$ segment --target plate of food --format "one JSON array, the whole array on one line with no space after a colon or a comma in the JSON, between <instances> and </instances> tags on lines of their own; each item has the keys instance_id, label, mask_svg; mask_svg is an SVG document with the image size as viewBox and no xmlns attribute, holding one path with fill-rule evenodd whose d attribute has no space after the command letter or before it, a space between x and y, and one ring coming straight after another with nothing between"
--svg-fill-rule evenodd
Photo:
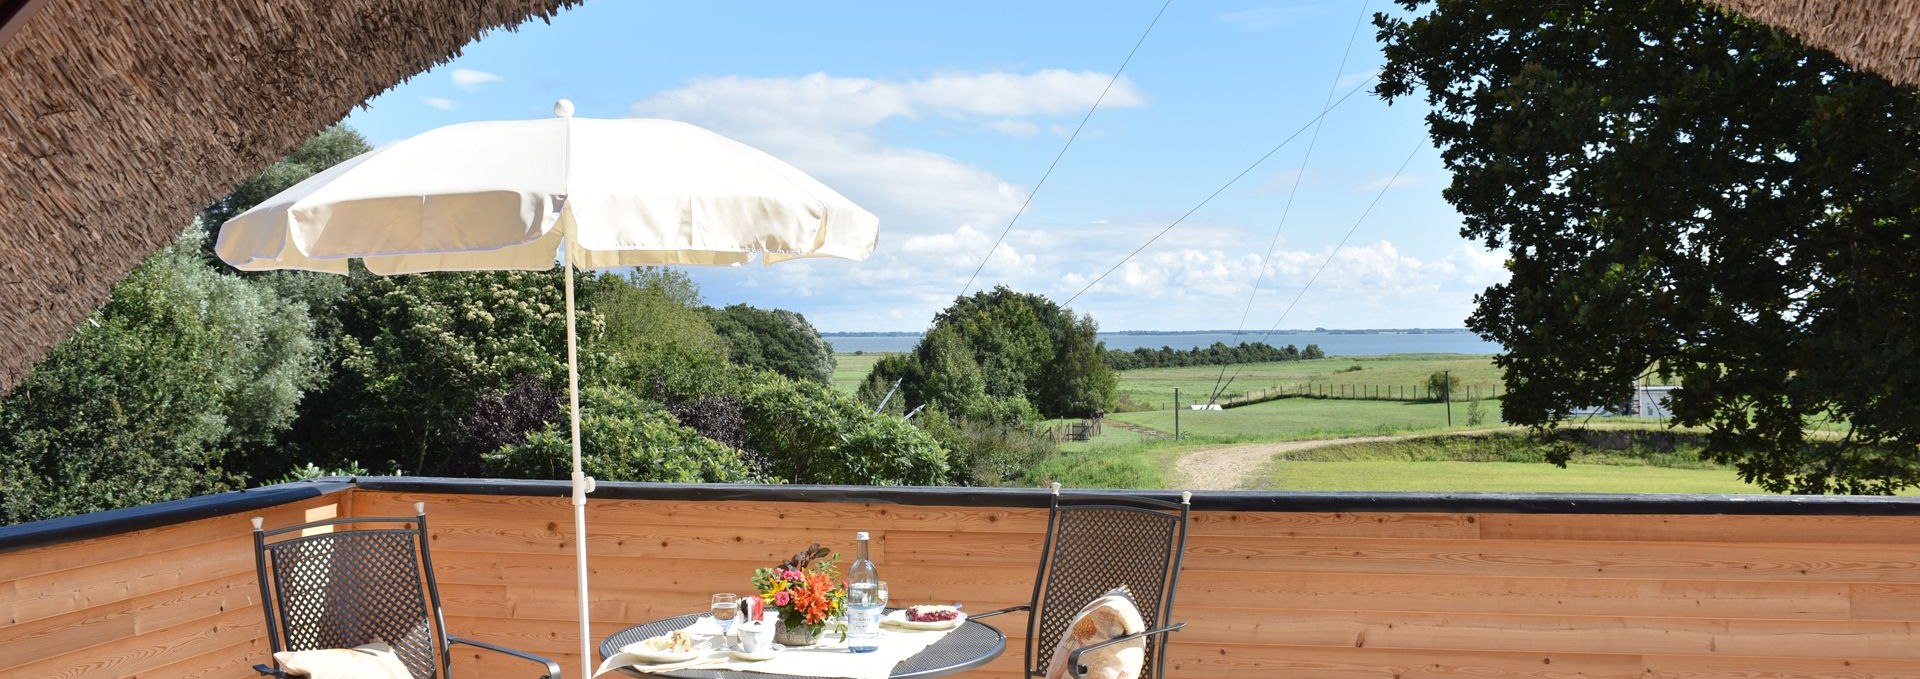
<instances>
[{"instance_id":1,"label":"plate of food","mask_svg":"<svg viewBox=\"0 0 1920 679\"><path fill-rule=\"evenodd\" d=\"M940 630L950 629L958 626L964 622L966 615L955 606L943 605L921 605L889 612L882 620L886 624L903 629Z\"/></svg>"},{"instance_id":2,"label":"plate of food","mask_svg":"<svg viewBox=\"0 0 1920 679\"><path fill-rule=\"evenodd\" d=\"M619 652L631 656L639 662L653 664L678 662L692 659L700 655L692 636L681 630L676 630L668 634L653 637L621 647Z\"/></svg>"}]
</instances>

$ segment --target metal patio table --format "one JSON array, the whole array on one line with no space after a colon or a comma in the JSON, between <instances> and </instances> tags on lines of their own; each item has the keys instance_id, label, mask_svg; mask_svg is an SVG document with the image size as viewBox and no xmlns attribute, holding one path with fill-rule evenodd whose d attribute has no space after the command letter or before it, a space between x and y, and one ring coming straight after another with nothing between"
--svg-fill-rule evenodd
<instances>
[{"instance_id":1,"label":"metal patio table","mask_svg":"<svg viewBox=\"0 0 1920 679\"><path fill-rule=\"evenodd\" d=\"M1006 635L993 626L968 619L960 626L920 652L897 665L891 675L891 679L926 679L950 675L979 667L998 657L1005 649ZM705 613L696 613L646 623L625 629L605 639L599 646L599 655L603 660L617 652L621 646L688 627ZM623 668L625 675L646 678L698 679L815 679L807 676L715 669L692 668L660 673L645 673Z\"/></svg>"}]
</instances>

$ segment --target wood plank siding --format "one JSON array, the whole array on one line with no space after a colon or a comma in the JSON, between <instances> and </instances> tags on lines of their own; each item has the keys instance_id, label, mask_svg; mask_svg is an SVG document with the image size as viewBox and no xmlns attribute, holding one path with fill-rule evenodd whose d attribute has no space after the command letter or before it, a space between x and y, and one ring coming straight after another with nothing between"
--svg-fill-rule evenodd
<instances>
[{"instance_id":1,"label":"wood plank siding","mask_svg":"<svg viewBox=\"0 0 1920 679\"><path fill-rule=\"evenodd\" d=\"M1199 497L1175 614L1190 624L1170 649L1169 677L1412 679L1418 677L1673 679L1828 677L1839 679L1920 677L1920 516L1234 511L1209 510ZM1023 601L1029 594L1046 512L1039 508L837 501L596 499L589 507L594 633L603 636L635 622L698 610L713 591L745 592L751 569L780 560L813 539L846 553L855 530L872 531L875 557L899 602L960 601L977 612ZM246 513L0 555L0 677L244 677L265 655L245 519ZM273 525L346 509L361 515L408 514L414 501L426 501L448 622L455 633L523 648L576 668L570 510L564 497L357 489L264 511ZM460 650L453 669L458 677L528 677L526 665ZM999 620L1011 639L1008 655L967 677L1016 678L1025 619L1010 615Z\"/></svg>"},{"instance_id":2,"label":"wood plank siding","mask_svg":"<svg viewBox=\"0 0 1920 679\"><path fill-rule=\"evenodd\" d=\"M66 679L105 677L241 677L253 675L250 664L268 660L248 516L264 516L270 525L284 525L348 514L351 490L280 506L73 542L0 553L0 677Z\"/></svg>"}]
</instances>

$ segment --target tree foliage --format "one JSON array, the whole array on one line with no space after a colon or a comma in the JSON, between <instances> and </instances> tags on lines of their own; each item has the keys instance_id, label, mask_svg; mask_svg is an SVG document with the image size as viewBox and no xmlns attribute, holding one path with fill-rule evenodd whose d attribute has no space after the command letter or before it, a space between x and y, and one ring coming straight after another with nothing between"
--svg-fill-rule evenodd
<instances>
[{"instance_id":1,"label":"tree foliage","mask_svg":"<svg viewBox=\"0 0 1920 679\"><path fill-rule=\"evenodd\" d=\"M1920 103L1914 93L1803 45L1786 33L1685 0L1643 0L1627 8L1601 0L1543 3L1400 0L1413 18L1376 17L1388 60L1377 92L1393 101L1425 91L1430 132L1454 178L1444 194L1465 219L1462 235L1508 252L1511 280L1482 292L1468 326L1507 349L1495 360L1506 372L1505 420L1548 428L1581 405L1620 402L1649 370L1672 373L1684 387L1671 398L1675 424L1708 428L1707 457L1735 464L1745 478L1773 491L1889 492L1920 481L1920 239ZM1840 437L1808 435L1807 426L1822 419L1845 423Z\"/></svg>"},{"instance_id":2,"label":"tree foliage","mask_svg":"<svg viewBox=\"0 0 1920 679\"><path fill-rule=\"evenodd\" d=\"M812 380L824 383L830 382L836 362L831 345L822 338L816 328L799 313L782 309L762 309L743 304L735 304L710 311L709 316L714 329L727 341L729 358L737 364L774 371L792 378Z\"/></svg>"},{"instance_id":3,"label":"tree foliage","mask_svg":"<svg viewBox=\"0 0 1920 679\"><path fill-rule=\"evenodd\" d=\"M1325 357L1317 344L1309 344L1304 351L1292 344L1276 347L1262 342L1246 343L1230 346L1223 342L1215 342L1209 346L1180 349L1164 346L1157 348L1140 347L1131 351L1112 349L1106 352L1107 363L1115 370L1147 368L1222 365L1311 360Z\"/></svg>"},{"instance_id":4,"label":"tree foliage","mask_svg":"<svg viewBox=\"0 0 1920 679\"><path fill-rule=\"evenodd\" d=\"M296 406L318 375L311 323L302 307L283 300L270 289L205 267L200 258L203 235L192 230L146 261L113 289L108 303L52 350L0 406L0 504L0 520L17 522L161 501L230 489L243 481L242 471L278 475L285 467L250 470L243 454L263 452L294 417Z\"/></svg>"},{"instance_id":5,"label":"tree foliage","mask_svg":"<svg viewBox=\"0 0 1920 679\"><path fill-rule=\"evenodd\" d=\"M595 385L582 390L582 460L585 473L600 479L621 481L698 482L741 482L757 480L739 452L679 423L663 406L621 386ZM568 424L562 420L525 435L524 440L484 454L484 470L488 475L518 478L568 479L572 468Z\"/></svg>"},{"instance_id":6,"label":"tree foliage","mask_svg":"<svg viewBox=\"0 0 1920 679\"><path fill-rule=\"evenodd\" d=\"M907 358L879 360L860 391L862 399L875 404L896 379L901 381L900 402L907 409L929 403L953 415L977 419L989 411L1007 414L1034 413L1051 417L1083 417L1107 411L1113 404L1117 382L1092 317L1079 317L1042 296L998 288L961 298L937 316L933 326Z\"/></svg>"},{"instance_id":7,"label":"tree foliage","mask_svg":"<svg viewBox=\"0 0 1920 679\"><path fill-rule=\"evenodd\" d=\"M547 385L563 385L565 372L564 306L558 272L498 272L440 273L385 277L356 272L337 310L342 329L336 372L328 388L303 408L300 436L315 461L327 467L358 463L371 469L394 465L411 474L467 476L477 472L479 460L457 454L460 423L467 420L482 396L528 378Z\"/></svg>"},{"instance_id":8,"label":"tree foliage","mask_svg":"<svg viewBox=\"0 0 1920 679\"><path fill-rule=\"evenodd\" d=\"M825 384L763 372L747 382L742 393L748 422L748 447L767 456L773 474L791 483L901 485L940 485L948 482L947 451L934 439L897 416L872 414L869 407Z\"/></svg>"}]
</instances>

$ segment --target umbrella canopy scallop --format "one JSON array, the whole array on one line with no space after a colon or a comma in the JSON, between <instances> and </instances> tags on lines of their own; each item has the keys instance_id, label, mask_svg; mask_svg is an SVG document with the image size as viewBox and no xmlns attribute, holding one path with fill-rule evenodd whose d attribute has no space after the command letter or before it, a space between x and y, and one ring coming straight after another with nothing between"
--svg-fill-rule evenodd
<instances>
[{"instance_id":1,"label":"umbrella canopy scallop","mask_svg":"<svg viewBox=\"0 0 1920 679\"><path fill-rule=\"evenodd\" d=\"M878 218L805 173L755 148L690 124L658 119L584 119L566 115L549 119L466 123L439 128L369 152L313 176L224 224L215 249L225 262L242 270L296 269L346 274L348 258L362 258L371 272L386 275L433 271L550 269L563 242L578 269L664 264L738 265L757 255L767 263L805 257L866 258L878 242Z\"/></svg>"}]
</instances>

